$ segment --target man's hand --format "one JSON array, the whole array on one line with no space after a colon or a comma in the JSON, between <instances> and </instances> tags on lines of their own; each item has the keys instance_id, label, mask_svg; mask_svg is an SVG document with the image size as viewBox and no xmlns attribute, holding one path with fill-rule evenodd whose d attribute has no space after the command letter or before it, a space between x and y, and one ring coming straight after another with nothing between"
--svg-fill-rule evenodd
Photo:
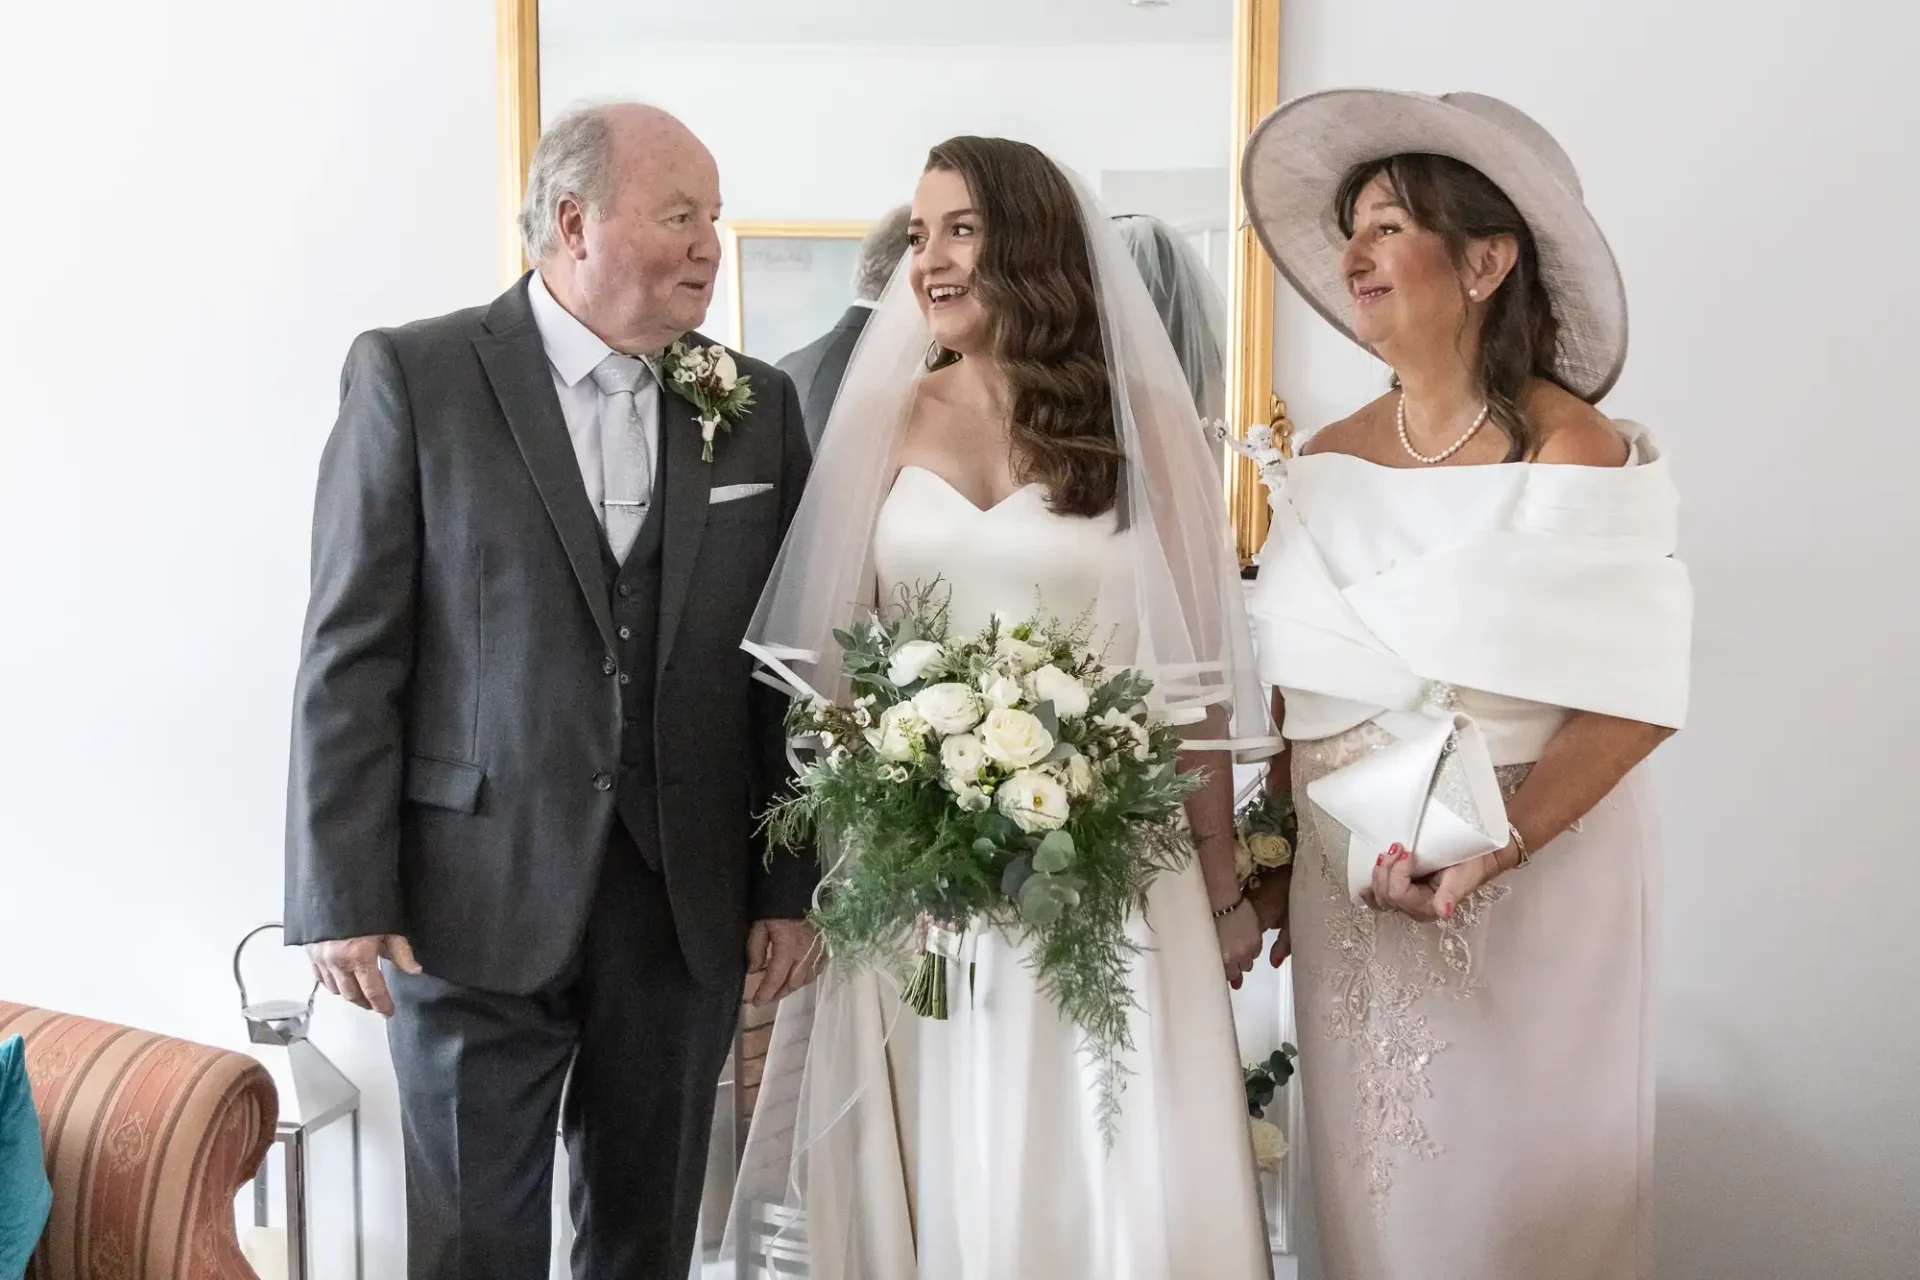
<instances>
[{"instance_id":1,"label":"man's hand","mask_svg":"<svg viewBox=\"0 0 1920 1280\"><path fill-rule=\"evenodd\" d=\"M378 961L384 957L405 972L416 975L422 972L405 937L398 935L375 935L308 944L305 949L319 981L331 992L364 1009L371 1009L386 1017L393 1016L395 1009Z\"/></svg>"},{"instance_id":2,"label":"man's hand","mask_svg":"<svg viewBox=\"0 0 1920 1280\"><path fill-rule=\"evenodd\" d=\"M824 963L825 949L817 930L808 921L792 919L771 919L754 922L748 940L749 974L758 977L748 1001L757 1007L767 1007L816 979Z\"/></svg>"}]
</instances>

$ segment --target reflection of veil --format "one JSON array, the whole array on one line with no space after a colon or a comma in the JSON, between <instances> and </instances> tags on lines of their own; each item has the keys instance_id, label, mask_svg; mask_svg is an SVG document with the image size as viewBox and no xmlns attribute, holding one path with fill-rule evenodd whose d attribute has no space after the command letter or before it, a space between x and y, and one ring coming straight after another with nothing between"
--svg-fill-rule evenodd
<instances>
[{"instance_id":1,"label":"reflection of veil","mask_svg":"<svg viewBox=\"0 0 1920 1280\"><path fill-rule=\"evenodd\" d=\"M1124 466L1119 501L1131 572L1098 606L1119 639L1106 655L1111 665L1136 667L1153 680L1155 706L1188 729L1187 747L1257 758L1277 749L1253 662L1239 573L1218 472L1198 419L1192 391L1134 259L1084 183L1070 175L1087 239ZM807 1269L778 1271L826 1280L893 1280L915 1273L899 1118L918 1082L893 1079L885 1044L899 1006L889 978L830 965L817 985L781 1004L723 1250L726 1258L805 1257ZM877 600L871 537L896 473L898 448L932 340L902 264L858 343L831 413L812 476L743 644L773 678L800 695L844 696L835 632L860 621Z\"/></svg>"},{"instance_id":2,"label":"reflection of veil","mask_svg":"<svg viewBox=\"0 0 1920 1280\"><path fill-rule=\"evenodd\" d=\"M1225 406L1225 303L1218 286L1190 242L1162 220L1150 215L1117 215L1114 220L1130 250L1165 327L1202 419L1222 420Z\"/></svg>"}]
</instances>

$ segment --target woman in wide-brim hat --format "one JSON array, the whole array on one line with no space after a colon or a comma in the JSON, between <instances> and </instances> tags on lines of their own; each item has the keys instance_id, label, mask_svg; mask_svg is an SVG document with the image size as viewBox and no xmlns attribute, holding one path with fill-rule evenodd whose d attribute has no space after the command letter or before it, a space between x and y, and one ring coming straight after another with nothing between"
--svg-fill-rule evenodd
<instances>
[{"instance_id":1,"label":"woman in wide-brim hat","mask_svg":"<svg viewBox=\"0 0 1920 1280\"><path fill-rule=\"evenodd\" d=\"M1644 430L1593 408L1621 373L1628 341L1621 276L1565 154L1539 124L1487 97L1339 89L1284 104L1253 133L1241 175L1252 220L1281 273L1321 315L1392 368L1387 393L1315 434L1299 459L1269 467L1274 519L1252 605L1262 664L1291 748L1269 785L1296 792L1303 830L1289 886L1263 888L1265 912L1292 950L1317 1232L1327 1280L1623 1280L1646 1275L1652 1098L1647 1030L1657 863L1639 764L1686 717L1691 611L1689 576L1674 556L1676 498L1667 466Z\"/></svg>"}]
</instances>

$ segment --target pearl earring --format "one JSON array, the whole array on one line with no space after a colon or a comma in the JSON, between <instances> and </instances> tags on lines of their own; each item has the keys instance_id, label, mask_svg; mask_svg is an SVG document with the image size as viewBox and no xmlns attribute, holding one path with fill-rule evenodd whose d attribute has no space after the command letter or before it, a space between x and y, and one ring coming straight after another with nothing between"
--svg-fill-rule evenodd
<instances>
[{"instance_id":1,"label":"pearl earring","mask_svg":"<svg viewBox=\"0 0 1920 1280\"><path fill-rule=\"evenodd\" d=\"M1477 300L1479 296L1478 289L1469 289L1469 298L1473 300Z\"/></svg>"}]
</instances>

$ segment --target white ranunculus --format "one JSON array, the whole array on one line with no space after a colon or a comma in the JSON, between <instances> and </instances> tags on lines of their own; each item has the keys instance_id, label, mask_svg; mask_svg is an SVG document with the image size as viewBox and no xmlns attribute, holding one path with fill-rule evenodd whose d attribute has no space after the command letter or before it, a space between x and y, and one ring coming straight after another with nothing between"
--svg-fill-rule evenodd
<instances>
[{"instance_id":1,"label":"white ranunculus","mask_svg":"<svg viewBox=\"0 0 1920 1280\"><path fill-rule=\"evenodd\" d=\"M1027 677L1026 688L1033 702L1051 702L1057 715L1064 719L1075 719L1086 714L1090 704L1090 693L1079 681L1055 665L1050 664L1039 667Z\"/></svg>"},{"instance_id":2,"label":"white ranunculus","mask_svg":"<svg viewBox=\"0 0 1920 1280\"><path fill-rule=\"evenodd\" d=\"M1262 1172L1276 1172L1288 1151L1288 1145L1278 1127L1263 1119L1250 1118L1251 1139L1256 1163Z\"/></svg>"},{"instance_id":3,"label":"white ranunculus","mask_svg":"<svg viewBox=\"0 0 1920 1280\"><path fill-rule=\"evenodd\" d=\"M982 695L989 704L996 708L1009 708L1022 699L1023 692L1018 682L1004 675L989 671L980 678Z\"/></svg>"},{"instance_id":4,"label":"white ranunculus","mask_svg":"<svg viewBox=\"0 0 1920 1280\"><path fill-rule=\"evenodd\" d=\"M713 369L716 380L723 391L730 392L735 388L738 380L738 370L732 355L723 348L715 346L713 350L715 354Z\"/></svg>"},{"instance_id":5,"label":"white ranunculus","mask_svg":"<svg viewBox=\"0 0 1920 1280\"><path fill-rule=\"evenodd\" d=\"M917 747L929 728L910 701L891 706L882 714L878 728L868 733L868 740L878 755L889 761L901 762L913 759Z\"/></svg>"},{"instance_id":6,"label":"white ranunculus","mask_svg":"<svg viewBox=\"0 0 1920 1280\"><path fill-rule=\"evenodd\" d=\"M978 724L984 712L980 696L970 686L960 683L941 683L924 688L913 700L921 716L941 735L963 734Z\"/></svg>"},{"instance_id":7,"label":"white ranunculus","mask_svg":"<svg viewBox=\"0 0 1920 1280\"><path fill-rule=\"evenodd\" d=\"M1063 779L1072 796L1079 798L1089 795L1093 789L1095 776L1091 763L1085 755L1076 753L1063 766Z\"/></svg>"},{"instance_id":8,"label":"white ranunculus","mask_svg":"<svg viewBox=\"0 0 1920 1280\"><path fill-rule=\"evenodd\" d=\"M1037 764L1052 751L1054 744L1052 736L1036 717L1026 711L1003 707L990 711L977 732L986 755L994 761L1010 769L1022 769Z\"/></svg>"},{"instance_id":9,"label":"white ranunculus","mask_svg":"<svg viewBox=\"0 0 1920 1280\"><path fill-rule=\"evenodd\" d=\"M1143 762L1150 756L1150 742L1147 729L1131 717L1116 708L1109 708L1095 723L1122 730L1132 743L1131 754L1136 761Z\"/></svg>"},{"instance_id":10,"label":"white ranunculus","mask_svg":"<svg viewBox=\"0 0 1920 1280\"><path fill-rule=\"evenodd\" d=\"M1057 829L1066 823L1070 811L1068 791L1058 780L1044 773L1024 769L1002 783L994 795L997 808L1023 830L1030 833Z\"/></svg>"},{"instance_id":11,"label":"white ranunculus","mask_svg":"<svg viewBox=\"0 0 1920 1280\"><path fill-rule=\"evenodd\" d=\"M996 656L1008 660L1021 672L1029 671L1047 661L1047 651L1040 647L1014 637L1010 634L1001 634L996 647Z\"/></svg>"},{"instance_id":12,"label":"white ranunculus","mask_svg":"<svg viewBox=\"0 0 1920 1280\"><path fill-rule=\"evenodd\" d=\"M949 785L958 790L955 782L971 784L977 781L988 759L980 739L970 733L961 733L947 738L941 743L940 754L942 766L947 774Z\"/></svg>"},{"instance_id":13,"label":"white ranunculus","mask_svg":"<svg viewBox=\"0 0 1920 1280\"><path fill-rule=\"evenodd\" d=\"M922 678L938 668L944 657L941 647L932 641L916 640L903 645L891 655L888 678L896 687L904 687Z\"/></svg>"}]
</instances>

